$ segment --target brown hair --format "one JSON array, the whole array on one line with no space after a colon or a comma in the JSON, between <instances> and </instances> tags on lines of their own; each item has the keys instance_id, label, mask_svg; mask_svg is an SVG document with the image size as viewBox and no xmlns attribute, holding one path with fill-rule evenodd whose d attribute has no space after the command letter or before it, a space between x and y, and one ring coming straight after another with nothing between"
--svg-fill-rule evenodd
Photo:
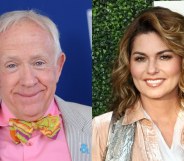
<instances>
[{"instance_id":1,"label":"brown hair","mask_svg":"<svg viewBox=\"0 0 184 161\"><path fill-rule=\"evenodd\" d=\"M112 106L114 113L115 117L119 118L118 117L124 114L125 110L129 108L135 104L139 97L139 92L134 85L130 71L129 67L130 65L130 56L132 49L132 45L134 41L136 36L140 34L145 34L151 32L157 33L160 37L172 51L176 54L181 56L183 60L182 65L182 72L179 84L179 95L181 99L181 105L184 104L184 50L184 16L165 8L161 7L152 7L142 12L136 17L127 29L125 33L120 42L119 49L119 54L114 66L112 74L113 98L113 106Z\"/></svg>"}]
</instances>

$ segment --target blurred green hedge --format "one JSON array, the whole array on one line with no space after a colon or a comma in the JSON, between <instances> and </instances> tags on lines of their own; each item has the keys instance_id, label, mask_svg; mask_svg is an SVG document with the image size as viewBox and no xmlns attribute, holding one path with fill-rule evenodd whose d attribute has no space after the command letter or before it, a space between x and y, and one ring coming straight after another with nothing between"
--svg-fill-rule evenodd
<instances>
[{"instance_id":1,"label":"blurred green hedge","mask_svg":"<svg viewBox=\"0 0 184 161\"><path fill-rule=\"evenodd\" d=\"M132 0L128 1L122 0L93 0L92 23L93 27L92 31L93 31L92 39L93 43L92 51L93 49L92 58L93 62L92 85L93 83L92 89L93 93L92 97L93 103L93 117L103 113L107 111L111 103L111 88L110 77L112 69L112 65L114 60L117 55L118 44L121 37L126 27L139 12L151 6L153 1L151 0Z\"/></svg>"}]
</instances>

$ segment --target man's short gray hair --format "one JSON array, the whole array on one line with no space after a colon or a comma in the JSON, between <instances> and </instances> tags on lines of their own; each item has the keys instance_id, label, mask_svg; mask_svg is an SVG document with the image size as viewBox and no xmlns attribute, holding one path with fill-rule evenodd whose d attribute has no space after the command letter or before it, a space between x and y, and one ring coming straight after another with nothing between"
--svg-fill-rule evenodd
<instances>
[{"instance_id":1,"label":"man's short gray hair","mask_svg":"<svg viewBox=\"0 0 184 161\"><path fill-rule=\"evenodd\" d=\"M5 31L14 24L15 24L21 21L26 20L30 20L34 22L40 26L42 28L50 33L51 37L53 40L55 51L56 57L58 57L62 51L61 48L59 40L59 32L56 25L52 20L45 16L40 14L35 11L31 10L22 10L18 11L13 11L5 13L0 16L0 33Z\"/></svg>"}]
</instances>

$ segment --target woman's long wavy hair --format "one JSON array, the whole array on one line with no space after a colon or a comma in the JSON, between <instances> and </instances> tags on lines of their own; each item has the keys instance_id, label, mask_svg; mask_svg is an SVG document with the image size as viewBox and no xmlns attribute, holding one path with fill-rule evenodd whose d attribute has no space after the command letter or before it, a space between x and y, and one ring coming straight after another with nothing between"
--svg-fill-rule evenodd
<instances>
[{"instance_id":1,"label":"woman's long wavy hair","mask_svg":"<svg viewBox=\"0 0 184 161\"><path fill-rule=\"evenodd\" d=\"M135 18L126 31L120 42L119 49L119 54L114 66L112 74L113 99L113 104L112 106L115 117L118 118L124 114L126 109L132 107L139 98L140 96L139 92L134 85L130 71L130 56L132 51L133 43L136 37L141 34L146 34L152 32L154 32L159 35L161 39L165 42L169 49L170 49L176 54L182 56L182 71L179 83L178 85L179 89L179 97L181 100L181 104L184 108L184 48L184 16L165 8L161 7L153 7L144 11L138 16Z\"/></svg>"}]
</instances>

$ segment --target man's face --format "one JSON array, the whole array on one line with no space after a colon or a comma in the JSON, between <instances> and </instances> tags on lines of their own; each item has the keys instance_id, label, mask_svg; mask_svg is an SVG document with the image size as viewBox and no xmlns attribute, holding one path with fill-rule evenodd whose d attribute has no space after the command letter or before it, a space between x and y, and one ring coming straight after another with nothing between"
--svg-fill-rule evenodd
<instances>
[{"instance_id":1,"label":"man's face","mask_svg":"<svg viewBox=\"0 0 184 161\"><path fill-rule=\"evenodd\" d=\"M0 33L0 97L5 103L8 107L12 114L14 114L17 118L26 120L31 121L35 120L43 116L47 110L54 96L56 88L56 84L59 78L65 60L65 56L63 52L56 62L55 59L56 55L54 53L53 41L47 31L44 30L36 24L30 21L22 21L12 26L3 33Z\"/></svg>"}]
</instances>

